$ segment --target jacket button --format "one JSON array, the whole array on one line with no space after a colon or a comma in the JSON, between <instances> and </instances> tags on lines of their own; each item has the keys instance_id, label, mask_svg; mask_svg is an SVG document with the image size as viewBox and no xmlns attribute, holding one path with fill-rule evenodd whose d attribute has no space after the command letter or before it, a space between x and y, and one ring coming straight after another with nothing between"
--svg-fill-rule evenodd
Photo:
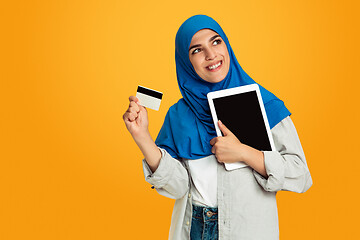
<instances>
[{"instance_id":1,"label":"jacket button","mask_svg":"<svg viewBox=\"0 0 360 240\"><path fill-rule=\"evenodd\" d=\"M188 220L186 223L186 225L189 225L190 224Z\"/></svg>"},{"instance_id":2,"label":"jacket button","mask_svg":"<svg viewBox=\"0 0 360 240\"><path fill-rule=\"evenodd\" d=\"M191 194L189 192L188 197L189 198L191 198Z\"/></svg>"},{"instance_id":3,"label":"jacket button","mask_svg":"<svg viewBox=\"0 0 360 240\"><path fill-rule=\"evenodd\" d=\"M214 213L210 211L209 211L206 213L207 217L210 217L214 215Z\"/></svg>"}]
</instances>

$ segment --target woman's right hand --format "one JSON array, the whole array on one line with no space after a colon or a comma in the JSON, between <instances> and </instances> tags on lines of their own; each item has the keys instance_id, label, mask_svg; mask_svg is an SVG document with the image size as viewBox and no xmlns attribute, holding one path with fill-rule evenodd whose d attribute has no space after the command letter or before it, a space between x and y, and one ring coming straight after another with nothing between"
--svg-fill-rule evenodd
<instances>
[{"instance_id":1,"label":"woman's right hand","mask_svg":"<svg viewBox=\"0 0 360 240\"><path fill-rule=\"evenodd\" d=\"M131 134L136 143L139 147L143 154L152 172L155 172L159 165L160 161L162 155L160 150L155 143L151 137L148 128L148 116L146 108L140 105L138 99L134 96L130 96L129 99L130 103L128 108L123 117L125 123L128 130Z\"/></svg>"},{"instance_id":2,"label":"woman's right hand","mask_svg":"<svg viewBox=\"0 0 360 240\"><path fill-rule=\"evenodd\" d=\"M148 116L146 108L140 105L139 102L138 98L134 96L130 96L129 99L130 103L128 108L126 112L124 113L123 118L123 119L128 130L135 140L138 138L149 134L148 127Z\"/></svg>"}]
</instances>

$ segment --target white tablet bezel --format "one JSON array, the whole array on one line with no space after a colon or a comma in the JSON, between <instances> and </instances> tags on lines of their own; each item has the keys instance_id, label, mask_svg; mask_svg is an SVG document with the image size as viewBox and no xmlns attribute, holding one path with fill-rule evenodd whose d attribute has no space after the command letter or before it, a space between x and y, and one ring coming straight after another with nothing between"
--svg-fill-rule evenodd
<instances>
[{"instance_id":1,"label":"white tablet bezel","mask_svg":"<svg viewBox=\"0 0 360 240\"><path fill-rule=\"evenodd\" d=\"M207 96L211 112L217 135L218 136L222 136L221 131L217 125L218 119L217 114L215 110L213 99L228 96L240 94L248 92L255 91L259 102L261 111L266 129L271 148L273 151L275 148L275 146L271 132L267 117L263 102L260 91L259 86L255 84L248 85L232 88L208 93ZM248 166L242 162L237 162L235 163L225 163L226 170L231 170Z\"/></svg>"}]
</instances>

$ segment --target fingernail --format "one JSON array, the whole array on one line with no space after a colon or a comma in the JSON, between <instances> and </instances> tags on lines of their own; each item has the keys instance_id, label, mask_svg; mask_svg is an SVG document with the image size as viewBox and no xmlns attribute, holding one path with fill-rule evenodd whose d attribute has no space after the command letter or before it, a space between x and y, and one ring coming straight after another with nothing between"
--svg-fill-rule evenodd
<instances>
[{"instance_id":1,"label":"fingernail","mask_svg":"<svg viewBox=\"0 0 360 240\"><path fill-rule=\"evenodd\" d=\"M221 119L220 121L219 119L219 123L222 125Z\"/></svg>"}]
</instances>

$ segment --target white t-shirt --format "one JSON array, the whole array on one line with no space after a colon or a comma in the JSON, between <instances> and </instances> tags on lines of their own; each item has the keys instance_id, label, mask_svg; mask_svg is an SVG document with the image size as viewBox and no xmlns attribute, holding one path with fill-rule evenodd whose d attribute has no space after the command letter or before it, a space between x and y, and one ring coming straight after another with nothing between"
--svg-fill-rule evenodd
<instances>
[{"instance_id":1,"label":"white t-shirt","mask_svg":"<svg viewBox=\"0 0 360 240\"><path fill-rule=\"evenodd\" d=\"M195 205L211 207L217 207L217 160L213 154L209 156L195 160L187 160L193 183L195 187L191 189L191 194L193 198L193 204Z\"/></svg>"}]
</instances>

